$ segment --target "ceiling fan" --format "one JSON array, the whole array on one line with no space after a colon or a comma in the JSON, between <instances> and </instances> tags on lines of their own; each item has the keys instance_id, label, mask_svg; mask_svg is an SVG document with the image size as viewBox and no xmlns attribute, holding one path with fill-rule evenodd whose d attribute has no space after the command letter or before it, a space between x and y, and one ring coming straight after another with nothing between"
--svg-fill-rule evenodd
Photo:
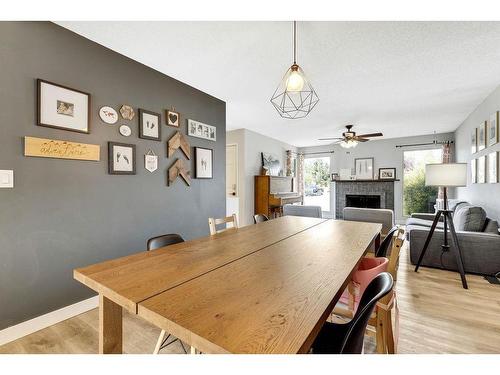
<instances>
[{"instance_id":1,"label":"ceiling fan","mask_svg":"<svg viewBox=\"0 0 500 375\"><path fill-rule=\"evenodd\" d=\"M369 141L371 137L379 137L384 135L381 133L373 133L358 135L352 130L353 125L346 125L347 131L342 133L342 137L325 138L321 138L318 140L332 140L337 141L332 144L340 144L344 148L351 148L356 147L359 142L365 142Z\"/></svg>"}]
</instances>

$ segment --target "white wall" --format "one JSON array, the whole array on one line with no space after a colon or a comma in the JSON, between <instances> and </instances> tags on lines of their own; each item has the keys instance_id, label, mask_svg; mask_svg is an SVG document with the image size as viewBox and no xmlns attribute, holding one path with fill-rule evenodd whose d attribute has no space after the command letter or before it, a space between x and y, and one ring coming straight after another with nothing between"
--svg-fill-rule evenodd
<instances>
[{"instance_id":1,"label":"white wall","mask_svg":"<svg viewBox=\"0 0 500 375\"><path fill-rule=\"evenodd\" d=\"M238 129L226 133L226 144L238 144L238 156L239 180L238 192L240 199L240 215L239 219L241 225L248 225L253 223L254 205L254 176L260 174L261 162L261 152L273 153L277 156L281 163L283 169L285 169L286 155L287 150L297 151L296 147L277 140L246 129Z\"/></svg>"},{"instance_id":2,"label":"white wall","mask_svg":"<svg viewBox=\"0 0 500 375\"><path fill-rule=\"evenodd\" d=\"M395 219L399 222L404 222L402 203L402 183L403 152L414 149L423 149L427 147L419 147L396 148L396 145L433 142L435 135L426 135L422 136L408 137L374 140L361 144L352 149L344 149L338 145L331 146L323 146L303 148L299 148L298 152L317 152L335 150L331 157L331 172L338 172L342 168L354 168L354 158L374 157L374 170L375 178L378 177L378 168L396 168L396 176L400 181L395 182ZM438 141L454 140L454 133L446 133L436 135ZM331 204L334 205L334 199L331 199Z\"/></svg>"},{"instance_id":3,"label":"white wall","mask_svg":"<svg viewBox=\"0 0 500 375\"><path fill-rule=\"evenodd\" d=\"M500 110L500 85L469 115L459 127L455 133L456 143L456 160L459 162L468 162L468 186L463 188L457 188L457 197L470 202L470 203L482 206L486 211L488 216L496 220L500 220L500 184L471 184L470 162L472 158L476 158L487 154L494 151L500 151L500 144L493 145L471 156L471 146L470 141L472 130L486 120L488 120L490 115L496 111Z\"/></svg>"}]
</instances>

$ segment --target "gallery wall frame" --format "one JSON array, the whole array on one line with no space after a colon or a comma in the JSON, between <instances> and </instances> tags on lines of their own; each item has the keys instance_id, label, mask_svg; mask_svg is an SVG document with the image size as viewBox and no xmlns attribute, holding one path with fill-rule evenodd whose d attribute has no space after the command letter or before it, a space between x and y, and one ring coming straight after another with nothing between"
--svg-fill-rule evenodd
<instances>
[{"instance_id":1,"label":"gallery wall frame","mask_svg":"<svg viewBox=\"0 0 500 375\"><path fill-rule=\"evenodd\" d=\"M38 78L36 81L37 115L37 125L45 127L88 134L90 133L91 113L91 94L80 90L42 79Z\"/></svg>"},{"instance_id":2,"label":"gallery wall frame","mask_svg":"<svg viewBox=\"0 0 500 375\"><path fill-rule=\"evenodd\" d=\"M136 145L116 142L108 142L108 173L114 175L136 175Z\"/></svg>"},{"instance_id":3,"label":"gallery wall frame","mask_svg":"<svg viewBox=\"0 0 500 375\"><path fill-rule=\"evenodd\" d=\"M139 122L139 138L158 141L161 141L161 115L158 113L143 109L139 108L138 112Z\"/></svg>"},{"instance_id":4,"label":"gallery wall frame","mask_svg":"<svg viewBox=\"0 0 500 375\"><path fill-rule=\"evenodd\" d=\"M214 155L213 149L211 149L200 147L195 147L195 178L200 179L213 179L213 163Z\"/></svg>"}]
</instances>

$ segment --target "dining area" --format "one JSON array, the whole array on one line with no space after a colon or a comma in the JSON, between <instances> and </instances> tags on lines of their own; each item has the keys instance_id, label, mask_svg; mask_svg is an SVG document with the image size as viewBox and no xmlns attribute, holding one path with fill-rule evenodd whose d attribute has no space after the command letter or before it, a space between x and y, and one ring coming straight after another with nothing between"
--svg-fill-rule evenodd
<instances>
[{"instance_id":1,"label":"dining area","mask_svg":"<svg viewBox=\"0 0 500 375\"><path fill-rule=\"evenodd\" d=\"M99 352L117 354L123 351L122 316L124 310L141 318L161 329L157 344L150 352L156 354L178 339L184 352L192 354L230 354L362 353L365 334L369 321L375 319L380 300L393 292L394 279L387 271L388 261L372 275L364 286L363 297L349 303L349 290L353 294L352 279L365 262L365 257L376 259L375 245L380 243L382 224L292 216L283 216L239 228L235 215L220 219L208 218L211 235L184 242L180 235L172 234L157 236L147 241L147 251L75 269L74 278L99 294ZM332 314L344 295L346 309L352 313L349 324L332 323ZM379 247L399 246L400 232L393 231ZM393 332L384 325L384 331L379 330L380 351L395 350L383 345L383 332ZM384 323L393 326L387 318Z\"/></svg>"}]
</instances>

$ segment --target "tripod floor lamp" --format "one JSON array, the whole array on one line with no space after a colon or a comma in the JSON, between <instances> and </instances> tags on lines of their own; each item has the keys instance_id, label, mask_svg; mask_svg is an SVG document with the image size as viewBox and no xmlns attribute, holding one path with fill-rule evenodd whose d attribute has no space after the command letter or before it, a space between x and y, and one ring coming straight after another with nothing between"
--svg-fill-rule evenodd
<instances>
[{"instance_id":1,"label":"tripod floor lamp","mask_svg":"<svg viewBox=\"0 0 500 375\"><path fill-rule=\"evenodd\" d=\"M424 257L440 218L443 217L443 228L444 240L442 246L442 251L445 252L452 250L456 259L457 267L461 277L463 288L468 289L460 246L453 222L452 211L448 209L447 192L447 187L462 187L466 186L467 180L467 163L445 163L441 164L427 164L425 168L425 186L437 186L443 188L443 199L444 203L443 208L437 211L433 222L423 248L420 254L415 270L416 273ZM448 228L451 233L452 244L451 248L448 242Z\"/></svg>"}]
</instances>

